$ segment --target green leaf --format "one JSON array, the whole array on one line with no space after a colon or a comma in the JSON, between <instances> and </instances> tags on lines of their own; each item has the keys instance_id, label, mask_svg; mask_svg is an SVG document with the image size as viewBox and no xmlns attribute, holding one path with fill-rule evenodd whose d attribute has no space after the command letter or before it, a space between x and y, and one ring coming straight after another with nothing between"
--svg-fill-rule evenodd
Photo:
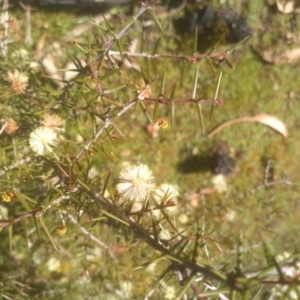
<instances>
[{"instance_id":1,"label":"green leaf","mask_svg":"<svg viewBox=\"0 0 300 300\"><path fill-rule=\"evenodd\" d=\"M171 278L173 277L173 273L174 271L172 265L171 265L167 267L164 271L157 279L154 283L151 288L151 291L156 289L158 286L163 284L163 282L167 283L170 279ZM169 274L169 278L167 279L164 278Z\"/></svg>"},{"instance_id":2,"label":"green leaf","mask_svg":"<svg viewBox=\"0 0 300 300\"><path fill-rule=\"evenodd\" d=\"M158 113L159 107L159 102L157 101L155 101L153 113L153 117L152 118L154 123L156 121Z\"/></svg>"},{"instance_id":3,"label":"green leaf","mask_svg":"<svg viewBox=\"0 0 300 300\"><path fill-rule=\"evenodd\" d=\"M104 95L106 95L117 91L128 87L128 85L126 84L124 85L123 85L113 89L105 90L103 92Z\"/></svg>"},{"instance_id":4,"label":"green leaf","mask_svg":"<svg viewBox=\"0 0 300 300\"><path fill-rule=\"evenodd\" d=\"M206 134L205 133L205 130L204 125L202 111L202 107L201 103L198 103L197 106L197 110L200 126L200 127L202 131L202 135Z\"/></svg>"},{"instance_id":5,"label":"green leaf","mask_svg":"<svg viewBox=\"0 0 300 300\"><path fill-rule=\"evenodd\" d=\"M268 264L276 268L277 271L280 278L280 280L284 281L284 276L282 272L281 268L275 257L272 253L267 244L264 241L263 246L263 248L265 256L266 259Z\"/></svg>"},{"instance_id":6,"label":"green leaf","mask_svg":"<svg viewBox=\"0 0 300 300\"><path fill-rule=\"evenodd\" d=\"M105 15L103 15L103 19L104 19L106 25L110 31L113 31L113 28L109 21L106 19Z\"/></svg>"},{"instance_id":7,"label":"green leaf","mask_svg":"<svg viewBox=\"0 0 300 300\"><path fill-rule=\"evenodd\" d=\"M246 300L251 299L249 298L250 294L249 288L244 288L244 289L242 293L242 300Z\"/></svg>"},{"instance_id":8,"label":"green leaf","mask_svg":"<svg viewBox=\"0 0 300 300\"><path fill-rule=\"evenodd\" d=\"M185 294L187 289L189 288L190 284L194 281L195 275L194 273L190 273L192 274L185 280L183 285L181 289L176 296L176 300L178 300L182 299L183 295Z\"/></svg>"},{"instance_id":9,"label":"green leaf","mask_svg":"<svg viewBox=\"0 0 300 300\"><path fill-rule=\"evenodd\" d=\"M22 220L21 223L23 229L23 233L24 233L23 237L25 240L27 245L29 245L28 232L27 224L26 220Z\"/></svg>"},{"instance_id":10,"label":"green leaf","mask_svg":"<svg viewBox=\"0 0 300 300\"><path fill-rule=\"evenodd\" d=\"M214 98L212 99L216 100L218 98L220 87L222 76L223 72L221 71L220 71L218 80L216 88ZM210 117L210 121L212 118L214 108L214 105L211 106Z\"/></svg>"},{"instance_id":11,"label":"green leaf","mask_svg":"<svg viewBox=\"0 0 300 300\"><path fill-rule=\"evenodd\" d=\"M152 55L156 55L158 51L158 49L161 39L161 35L160 35L156 42L156 43L152 52Z\"/></svg>"},{"instance_id":12,"label":"green leaf","mask_svg":"<svg viewBox=\"0 0 300 300\"><path fill-rule=\"evenodd\" d=\"M40 222L42 225L49 239L53 246L56 251L58 250L56 245L46 225L44 222L43 218L44 217L40 216Z\"/></svg>"},{"instance_id":13,"label":"green leaf","mask_svg":"<svg viewBox=\"0 0 300 300\"><path fill-rule=\"evenodd\" d=\"M165 92L165 90L166 76L165 71L162 76L162 80L161 84L160 95L163 96L164 96Z\"/></svg>"},{"instance_id":14,"label":"green leaf","mask_svg":"<svg viewBox=\"0 0 300 300\"><path fill-rule=\"evenodd\" d=\"M254 294L252 298L252 300L255 300L256 298L262 290L264 286L265 285L261 285L258 289ZM258 299L260 299L259 297Z\"/></svg>"},{"instance_id":15,"label":"green leaf","mask_svg":"<svg viewBox=\"0 0 300 300\"><path fill-rule=\"evenodd\" d=\"M237 250L236 263L235 269L237 274L240 275L241 275L242 271L241 272L242 258L241 260L242 254L242 237L241 234L238 242Z\"/></svg>"},{"instance_id":16,"label":"green leaf","mask_svg":"<svg viewBox=\"0 0 300 300\"><path fill-rule=\"evenodd\" d=\"M104 75L100 76L99 78L100 82L105 80L116 74L120 72L120 70L119 69L115 69L110 71L105 71Z\"/></svg>"},{"instance_id":17,"label":"green leaf","mask_svg":"<svg viewBox=\"0 0 300 300\"><path fill-rule=\"evenodd\" d=\"M198 253L199 251L198 250L200 246L199 242L202 235L202 226L201 228L199 224L197 226L197 234L196 232L194 247L192 255L192 259L193 261L197 261ZM203 227L204 225L204 217L202 221L203 223Z\"/></svg>"},{"instance_id":18,"label":"green leaf","mask_svg":"<svg viewBox=\"0 0 300 300\"><path fill-rule=\"evenodd\" d=\"M221 288L214 290L206 292L203 292L199 295L205 299L207 297L214 297L214 296L217 298L208 298L211 299L218 299L217 297L221 294L227 293L229 292L229 288L227 287L221 287ZM219 299L221 299L220 297ZM229 299L231 299L230 297ZM233 299L235 299L234 297Z\"/></svg>"},{"instance_id":19,"label":"green leaf","mask_svg":"<svg viewBox=\"0 0 300 300\"><path fill-rule=\"evenodd\" d=\"M236 290L232 289L230 290L229 299L232 300L236 300L237 298L237 294Z\"/></svg>"},{"instance_id":20,"label":"green leaf","mask_svg":"<svg viewBox=\"0 0 300 300\"><path fill-rule=\"evenodd\" d=\"M152 74L151 76L152 73L151 68L152 70L151 65L151 59L147 58L145 58L146 68L146 78L144 78L145 83L147 84L149 83L151 78L152 78Z\"/></svg>"},{"instance_id":21,"label":"green leaf","mask_svg":"<svg viewBox=\"0 0 300 300\"><path fill-rule=\"evenodd\" d=\"M145 39L146 41L145 36L145 28L143 25L142 30L142 34L141 41L140 52L143 53L145 52Z\"/></svg>"},{"instance_id":22,"label":"green leaf","mask_svg":"<svg viewBox=\"0 0 300 300\"><path fill-rule=\"evenodd\" d=\"M192 99L196 99L197 88L198 80L198 65L197 65L194 76L194 81L192 95Z\"/></svg>"},{"instance_id":23,"label":"green leaf","mask_svg":"<svg viewBox=\"0 0 300 300\"><path fill-rule=\"evenodd\" d=\"M131 226L125 221L112 214L107 211L103 210L101 210L102 213L112 219L116 220L116 221L125 225L129 227Z\"/></svg>"},{"instance_id":24,"label":"green leaf","mask_svg":"<svg viewBox=\"0 0 300 300\"><path fill-rule=\"evenodd\" d=\"M175 105L173 101L172 101L174 98L177 82L175 82L175 83L172 90L171 95L169 99L171 100L170 107L171 105L171 128L175 127L174 126L175 110Z\"/></svg>"},{"instance_id":25,"label":"green leaf","mask_svg":"<svg viewBox=\"0 0 300 300\"><path fill-rule=\"evenodd\" d=\"M14 193L18 199L27 211L31 211L33 209L29 206L28 202L30 202L35 205L37 205L37 202L29 197L30 196L27 196L15 190L14 189Z\"/></svg>"},{"instance_id":26,"label":"green leaf","mask_svg":"<svg viewBox=\"0 0 300 300\"><path fill-rule=\"evenodd\" d=\"M12 252L13 238L13 225L9 225L11 226L8 226L9 240L9 251Z\"/></svg>"},{"instance_id":27,"label":"green leaf","mask_svg":"<svg viewBox=\"0 0 300 300\"><path fill-rule=\"evenodd\" d=\"M177 248L176 254L180 256L183 256L181 255L185 252L184 251L189 244L190 244L190 240L188 239L184 240L183 238L182 241L181 239L179 244L179 241L176 245L176 248L175 247L173 248L172 246L172 251L176 250L177 246L178 248L182 242L183 244L178 250Z\"/></svg>"},{"instance_id":28,"label":"green leaf","mask_svg":"<svg viewBox=\"0 0 300 300\"><path fill-rule=\"evenodd\" d=\"M142 110L145 115L150 123L152 124L153 122L149 113L146 109L143 103L141 102L143 101L138 101L138 103Z\"/></svg>"},{"instance_id":29,"label":"green leaf","mask_svg":"<svg viewBox=\"0 0 300 300\"><path fill-rule=\"evenodd\" d=\"M195 27L194 37L193 46L193 54L196 54L198 51L198 29L196 25Z\"/></svg>"},{"instance_id":30,"label":"green leaf","mask_svg":"<svg viewBox=\"0 0 300 300\"><path fill-rule=\"evenodd\" d=\"M121 61L124 62L124 59L122 46L119 40L120 39L116 39L116 43L121 57Z\"/></svg>"},{"instance_id":31,"label":"green leaf","mask_svg":"<svg viewBox=\"0 0 300 300\"><path fill-rule=\"evenodd\" d=\"M186 70L187 63L186 60L181 60L181 71L180 82L180 86L181 88L184 84L184 81Z\"/></svg>"},{"instance_id":32,"label":"green leaf","mask_svg":"<svg viewBox=\"0 0 300 300\"><path fill-rule=\"evenodd\" d=\"M102 190L101 194L104 195L107 188L108 183L110 176L111 172L110 174L110 171L109 171L106 177L106 179Z\"/></svg>"},{"instance_id":33,"label":"green leaf","mask_svg":"<svg viewBox=\"0 0 300 300\"><path fill-rule=\"evenodd\" d=\"M149 11L153 19L159 28L162 34L165 35L165 33L162 26L161 25L156 15L151 7L150 6L147 10Z\"/></svg>"}]
</instances>

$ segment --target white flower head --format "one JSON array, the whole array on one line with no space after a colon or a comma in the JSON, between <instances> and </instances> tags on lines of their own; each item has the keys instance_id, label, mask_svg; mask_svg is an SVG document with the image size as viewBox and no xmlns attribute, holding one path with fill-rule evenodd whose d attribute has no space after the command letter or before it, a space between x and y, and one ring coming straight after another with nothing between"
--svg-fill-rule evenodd
<instances>
[{"instance_id":1,"label":"white flower head","mask_svg":"<svg viewBox=\"0 0 300 300\"><path fill-rule=\"evenodd\" d=\"M224 216L226 220L231 222L235 220L234 219L236 218L236 211L231 209L224 215Z\"/></svg>"},{"instance_id":2,"label":"white flower head","mask_svg":"<svg viewBox=\"0 0 300 300\"><path fill-rule=\"evenodd\" d=\"M228 189L228 188L225 177L223 176L225 175L220 174L215 176L214 176L212 180L212 182L217 192L220 193L226 192Z\"/></svg>"},{"instance_id":3,"label":"white flower head","mask_svg":"<svg viewBox=\"0 0 300 300\"><path fill-rule=\"evenodd\" d=\"M120 283L120 289L124 298L126 299L130 299L132 298L133 286L132 282L128 281L124 281Z\"/></svg>"},{"instance_id":4,"label":"white flower head","mask_svg":"<svg viewBox=\"0 0 300 300\"><path fill-rule=\"evenodd\" d=\"M165 208L165 210L169 212L173 212L176 208L177 200L177 198L179 195L177 188L172 185L167 183L163 183L158 187L154 190L153 196L156 202L161 205L166 205L170 204L170 206Z\"/></svg>"},{"instance_id":5,"label":"white flower head","mask_svg":"<svg viewBox=\"0 0 300 300\"><path fill-rule=\"evenodd\" d=\"M59 259L55 258L51 257L53 258L50 258L47 262L47 267L50 272L55 272L59 271L60 267L61 267L61 263Z\"/></svg>"},{"instance_id":6,"label":"white flower head","mask_svg":"<svg viewBox=\"0 0 300 300\"><path fill-rule=\"evenodd\" d=\"M117 185L117 191L124 199L132 201L145 201L149 194L154 188L154 178L151 170L144 164L139 165L129 165L123 168L120 173L119 178L119 182Z\"/></svg>"},{"instance_id":7,"label":"white flower head","mask_svg":"<svg viewBox=\"0 0 300 300\"><path fill-rule=\"evenodd\" d=\"M33 151L39 155L44 155L53 152L53 147L55 147L57 143L57 134L52 130L46 127L40 127L31 132L29 139L29 143L32 150Z\"/></svg>"},{"instance_id":8,"label":"white flower head","mask_svg":"<svg viewBox=\"0 0 300 300\"><path fill-rule=\"evenodd\" d=\"M175 288L172 286L165 286L165 293L164 297L166 297L163 299L170 300L176 299L176 295L177 295Z\"/></svg>"}]
</instances>

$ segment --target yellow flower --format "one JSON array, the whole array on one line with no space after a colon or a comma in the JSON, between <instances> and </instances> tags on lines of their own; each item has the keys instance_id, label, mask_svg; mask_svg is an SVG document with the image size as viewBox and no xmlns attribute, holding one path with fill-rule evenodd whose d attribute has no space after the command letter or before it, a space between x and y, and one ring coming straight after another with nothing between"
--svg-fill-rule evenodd
<instances>
[{"instance_id":1,"label":"yellow flower","mask_svg":"<svg viewBox=\"0 0 300 300\"><path fill-rule=\"evenodd\" d=\"M6 80L10 83L10 87L12 91L18 94L22 94L28 85L28 76L24 73L21 72L17 70L12 71L8 71L7 74Z\"/></svg>"},{"instance_id":2,"label":"yellow flower","mask_svg":"<svg viewBox=\"0 0 300 300\"><path fill-rule=\"evenodd\" d=\"M14 195L12 192L7 192L3 194L2 193L1 199L2 197L2 201L7 202L11 202L12 198Z\"/></svg>"},{"instance_id":3,"label":"yellow flower","mask_svg":"<svg viewBox=\"0 0 300 300\"><path fill-rule=\"evenodd\" d=\"M117 186L117 191L124 199L132 201L145 201L149 194L153 190L154 186L154 179L151 171L144 163L139 165L130 165L123 168L120 173L119 178L119 183Z\"/></svg>"},{"instance_id":4,"label":"yellow flower","mask_svg":"<svg viewBox=\"0 0 300 300\"><path fill-rule=\"evenodd\" d=\"M64 235L67 231L67 227L63 225L59 225L61 226L58 226L57 231L58 234L60 235Z\"/></svg>"},{"instance_id":5,"label":"yellow flower","mask_svg":"<svg viewBox=\"0 0 300 300\"><path fill-rule=\"evenodd\" d=\"M212 180L213 184L215 188L218 193L223 193L227 191L228 189L228 188L225 177L223 176L225 175L220 174L215 176L214 176Z\"/></svg>"},{"instance_id":6,"label":"yellow flower","mask_svg":"<svg viewBox=\"0 0 300 300\"><path fill-rule=\"evenodd\" d=\"M167 120L163 119L158 122L158 126L162 129L166 129L168 127L168 123Z\"/></svg>"},{"instance_id":7,"label":"yellow flower","mask_svg":"<svg viewBox=\"0 0 300 300\"><path fill-rule=\"evenodd\" d=\"M31 132L29 140L29 143L32 150L33 151L39 155L44 155L53 152L53 147L55 147L57 142L57 137L56 133L52 130L46 127L40 127Z\"/></svg>"}]
</instances>

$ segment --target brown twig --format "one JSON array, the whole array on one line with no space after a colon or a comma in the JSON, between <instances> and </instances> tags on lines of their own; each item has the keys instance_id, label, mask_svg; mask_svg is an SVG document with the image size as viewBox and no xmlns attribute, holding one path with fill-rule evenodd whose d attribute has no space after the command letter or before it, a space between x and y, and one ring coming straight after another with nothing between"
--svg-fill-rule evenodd
<instances>
[{"instance_id":1,"label":"brown twig","mask_svg":"<svg viewBox=\"0 0 300 300\"><path fill-rule=\"evenodd\" d=\"M11 220L1 220L0 223L0 228L3 228L19 222L28 218L37 217L41 215L42 208L39 208L26 213L22 215Z\"/></svg>"},{"instance_id":2,"label":"brown twig","mask_svg":"<svg viewBox=\"0 0 300 300\"><path fill-rule=\"evenodd\" d=\"M94 62L90 61L92 62L89 62L89 67L92 75L96 82L96 89L99 95L99 96L103 96L103 91L97 75L97 73L94 66Z\"/></svg>"}]
</instances>

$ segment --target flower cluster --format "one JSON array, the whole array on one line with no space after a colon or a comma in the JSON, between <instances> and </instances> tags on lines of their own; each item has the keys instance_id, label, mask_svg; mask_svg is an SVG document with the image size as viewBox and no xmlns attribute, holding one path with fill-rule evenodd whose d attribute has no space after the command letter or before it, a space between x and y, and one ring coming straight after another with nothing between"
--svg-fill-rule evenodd
<instances>
[{"instance_id":1,"label":"flower cluster","mask_svg":"<svg viewBox=\"0 0 300 300\"><path fill-rule=\"evenodd\" d=\"M7 202L11 202L12 199L14 195L12 192L4 192L6 193L2 194L1 199L2 197L2 201Z\"/></svg>"},{"instance_id":2,"label":"flower cluster","mask_svg":"<svg viewBox=\"0 0 300 300\"><path fill-rule=\"evenodd\" d=\"M128 200L134 202L139 202L148 201L150 196L151 196L156 206L158 205L160 208L164 208L168 213L173 212L176 206L177 202L177 198L179 195L177 188L170 184L166 183L159 185L161 186L156 187L152 171L147 166L143 164L137 165L129 165L123 168L120 173L119 178L119 182L116 187L119 195L121 197L125 200Z\"/></svg>"},{"instance_id":3,"label":"flower cluster","mask_svg":"<svg viewBox=\"0 0 300 300\"><path fill-rule=\"evenodd\" d=\"M168 127L168 123L167 120L163 119L162 119L158 122L158 126L162 129L166 129Z\"/></svg>"},{"instance_id":4,"label":"flower cluster","mask_svg":"<svg viewBox=\"0 0 300 300\"><path fill-rule=\"evenodd\" d=\"M67 227L63 225L59 225L57 228L57 233L60 235L64 235L67 231Z\"/></svg>"}]
</instances>

